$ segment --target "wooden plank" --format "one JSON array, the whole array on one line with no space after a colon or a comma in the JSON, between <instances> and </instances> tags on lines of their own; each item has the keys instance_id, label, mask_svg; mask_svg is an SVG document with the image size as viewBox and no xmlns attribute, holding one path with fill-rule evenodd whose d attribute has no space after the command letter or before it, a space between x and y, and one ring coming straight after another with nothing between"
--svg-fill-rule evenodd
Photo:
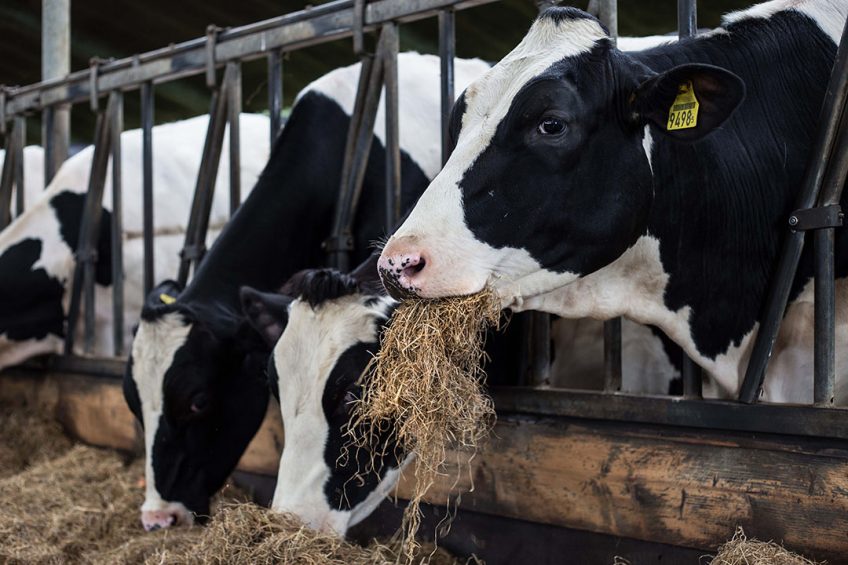
<instances>
[{"instance_id":1,"label":"wooden plank","mask_svg":"<svg viewBox=\"0 0 848 565\"><path fill-rule=\"evenodd\" d=\"M788 447L778 440L736 438L722 433L720 442L708 435L701 441L690 432L675 438L674 430L631 432L626 426L558 421L537 422L502 418L495 430L495 438L459 477L458 489L475 491L463 494L461 504L464 509L596 532L693 548L712 549L731 537L737 524L743 526L750 535L763 539L782 540L787 546L815 558L840 562L848 552L848 452L841 443L804 451L791 442ZM428 502L443 504L451 495L450 487L457 475L455 469L426 496ZM409 497L411 484L407 476L398 489L400 497Z\"/></svg>"}]
</instances>

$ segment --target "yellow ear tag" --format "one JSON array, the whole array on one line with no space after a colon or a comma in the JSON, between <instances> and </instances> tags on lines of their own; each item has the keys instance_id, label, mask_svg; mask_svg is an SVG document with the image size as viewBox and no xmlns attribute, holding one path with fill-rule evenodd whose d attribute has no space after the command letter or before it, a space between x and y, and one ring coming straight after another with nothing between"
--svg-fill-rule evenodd
<instances>
[{"instance_id":1,"label":"yellow ear tag","mask_svg":"<svg viewBox=\"0 0 848 565\"><path fill-rule=\"evenodd\" d=\"M176 302L176 298L165 293L161 293L159 296L161 302L167 305L174 304L172 303Z\"/></svg>"},{"instance_id":2,"label":"yellow ear tag","mask_svg":"<svg viewBox=\"0 0 848 565\"><path fill-rule=\"evenodd\" d=\"M691 128L696 127L699 107L699 104L694 92L693 86L690 80L678 87L678 93L670 109L668 119L667 130L671 131Z\"/></svg>"}]
</instances>

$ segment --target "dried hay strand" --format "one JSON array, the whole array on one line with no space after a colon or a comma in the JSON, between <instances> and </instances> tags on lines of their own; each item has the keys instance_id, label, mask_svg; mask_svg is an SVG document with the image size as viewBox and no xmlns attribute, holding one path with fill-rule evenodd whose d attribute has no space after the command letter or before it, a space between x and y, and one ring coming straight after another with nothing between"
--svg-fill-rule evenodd
<instances>
[{"instance_id":1,"label":"dried hay strand","mask_svg":"<svg viewBox=\"0 0 848 565\"><path fill-rule=\"evenodd\" d=\"M212 565L245 564L268 565L276 564L319 565L388 565L396 563L398 553L392 547L375 543L366 548L345 541L332 534L318 533L306 527L293 516L274 512L252 504L227 504L222 506L211 521L191 543L167 547L146 557L146 564L187 565L191 564ZM459 563L444 551L431 548L431 563L438 565L451 565Z\"/></svg>"},{"instance_id":2,"label":"dried hay strand","mask_svg":"<svg viewBox=\"0 0 848 565\"><path fill-rule=\"evenodd\" d=\"M815 562L787 550L780 545L771 541L767 542L759 541L753 538L748 539L741 527L737 527L736 531L732 539L721 546L715 558L711 561L711 565L817 565Z\"/></svg>"},{"instance_id":3,"label":"dried hay strand","mask_svg":"<svg viewBox=\"0 0 848 565\"><path fill-rule=\"evenodd\" d=\"M32 465L61 455L71 449L72 441L64 435L59 422L33 411L5 405L0 405L0 463L0 479L17 473Z\"/></svg>"},{"instance_id":4,"label":"dried hay strand","mask_svg":"<svg viewBox=\"0 0 848 565\"><path fill-rule=\"evenodd\" d=\"M404 552L408 560L412 560L417 546L415 535L421 521L420 502L438 476L444 474L449 450L453 448L469 455L469 461L494 424L495 414L492 400L484 390L485 376L482 366L485 359L484 344L486 328L497 325L500 319L500 302L492 290L488 289L474 295L432 300L409 299L398 306L382 336L380 349L364 373L362 399L356 403L348 433L353 449L373 449L379 436L387 434L396 441L401 455L412 454L416 457L414 493L403 515Z\"/></svg>"}]
</instances>

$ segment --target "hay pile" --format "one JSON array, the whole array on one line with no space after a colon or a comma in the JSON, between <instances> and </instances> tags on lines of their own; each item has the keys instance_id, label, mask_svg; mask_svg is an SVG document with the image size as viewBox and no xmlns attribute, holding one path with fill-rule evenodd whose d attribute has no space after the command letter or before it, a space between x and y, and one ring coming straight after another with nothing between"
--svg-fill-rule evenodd
<instances>
[{"instance_id":1,"label":"hay pile","mask_svg":"<svg viewBox=\"0 0 848 565\"><path fill-rule=\"evenodd\" d=\"M816 565L815 562L787 550L777 543L759 541L755 539L748 539L741 527L738 527L732 539L721 546L715 558L711 561L711 565Z\"/></svg>"},{"instance_id":2,"label":"hay pile","mask_svg":"<svg viewBox=\"0 0 848 565\"><path fill-rule=\"evenodd\" d=\"M495 421L493 402L483 389L485 374L483 370L485 330L490 326L497 326L500 318L500 302L492 291L487 289L475 295L437 300L406 300L398 306L382 336L380 349L365 373L362 398L354 408L354 416L348 431L353 446L366 449L374 445L379 434L388 432L397 442L402 455L413 454L416 459L414 492L404 514L404 537L406 557L411 560L416 547L414 539L421 518L419 503L439 475L444 473L449 449L464 450L471 457L479 444L488 434Z\"/></svg>"},{"instance_id":3,"label":"hay pile","mask_svg":"<svg viewBox=\"0 0 848 565\"><path fill-rule=\"evenodd\" d=\"M59 423L50 418L31 411L0 405L0 455L0 479L19 472L31 465L57 457L69 450L72 445L71 441L63 434Z\"/></svg>"}]
</instances>

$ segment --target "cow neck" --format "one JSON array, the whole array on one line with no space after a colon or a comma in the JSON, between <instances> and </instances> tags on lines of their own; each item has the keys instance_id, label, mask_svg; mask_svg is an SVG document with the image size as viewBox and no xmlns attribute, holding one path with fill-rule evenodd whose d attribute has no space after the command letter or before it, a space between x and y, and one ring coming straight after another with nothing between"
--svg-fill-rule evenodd
<instances>
[{"instance_id":1,"label":"cow neck","mask_svg":"<svg viewBox=\"0 0 848 565\"><path fill-rule=\"evenodd\" d=\"M662 267L669 277L664 296L665 306L674 313L690 307L689 325L695 346L703 357L713 359L741 343L758 322L769 280L784 235L786 219L793 208L815 134L817 120L836 46L811 20L793 11L762 19L744 21L710 37L655 50L635 56L657 72L687 62L709 63L727 68L745 80L748 95L731 120L704 140L690 145L675 143L654 129L652 156L655 196L647 233L658 239ZM796 280L793 296L809 278L810 262L807 257ZM845 233L838 237L844 255Z\"/></svg>"},{"instance_id":2,"label":"cow neck","mask_svg":"<svg viewBox=\"0 0 848 565\"><path fill-rule=\"evenodd\" d=\"M266 292L276 290L295 272L303 268L319 266L326 260L320 245L327 234L335 204L347 117L335 102L321 95L308 93L299 100L274 147L269 161L250 195L230 221L205 257L195 276L181 297L181 301L189 305L196 303L214 303L217 310L227 310L235 314L239 312L238 289L245 284Z\"/></svg>"}]
</instances>

